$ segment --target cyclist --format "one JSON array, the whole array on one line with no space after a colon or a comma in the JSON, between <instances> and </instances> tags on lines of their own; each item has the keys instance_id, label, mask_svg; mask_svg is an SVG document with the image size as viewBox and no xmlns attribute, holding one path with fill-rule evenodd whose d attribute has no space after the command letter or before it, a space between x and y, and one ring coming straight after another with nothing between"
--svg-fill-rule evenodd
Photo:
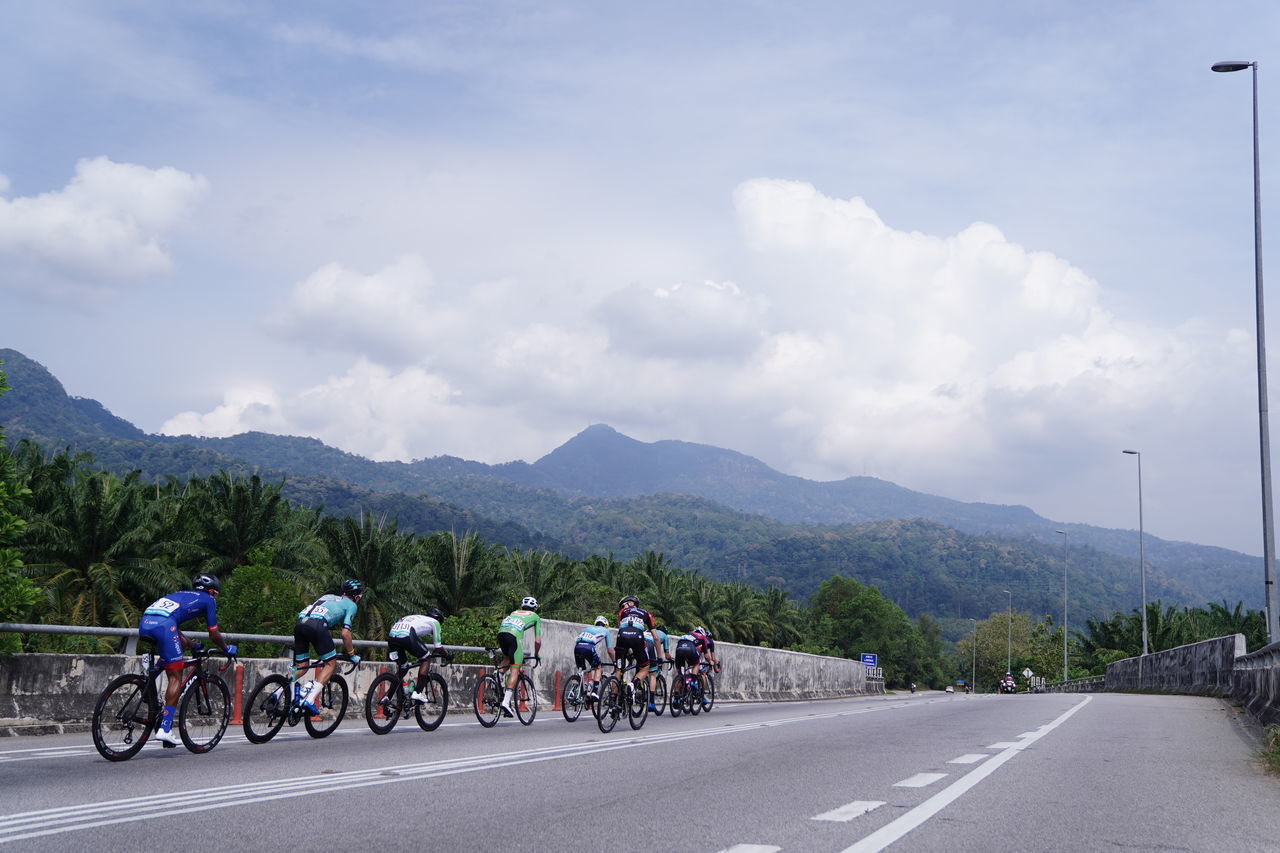
<instances>
[{"instance_id":1,"label":"cyclist","mask_svg":"<svg viewBox=\"0 0 1280 853\"><path fill-rule=\"evenodd\" d=\"M500 707L504 715L509 717L514 715L512 704L520 668L524 659L523 643L526 632L532 629L534 633L534 658L539 657L541 642L541 618L536 611L539 605L535 597L529 596L522 599L521 607L505 617L500 625L497 640L503 655L503 664L509 667L503 698Z\"/></svg>"},{"instance_id":2,"label":"cyclist","mask_svg":"<svg viewBox=\"0 0 1280 853\"><path fill-rule=\"evenodd\" d=\"M314 702L337 668L336 651L330 630L341 623L341 637L344 651L354 663L360 663L360 657L354 654L351 626L357 611L357 605L365 589L364 583L358 580L348 579L341 584L341 594L325 594L299 613L294 632L294 662L295 676L309 663L309 650L313 647L322 665L305 693L295 683L295 689L305 711L314 715L319 713Z\"/></svg>"},{"instance_id":3,"label":"cyclist","mask_svg":"<svg viewBox=\"0 0 1280 853\"><path fill-rule=\"evenodd\" d=\"M691 632L695 640L699 652L702 656L714 669L715 673L719 674L720 670L716 655L714 639L711 631L699 625Z\"/></svg>"},{"instance_id":4,"label":"cyclist","mask_svg":"<svg viewBox=\"0 0 1280 853\"><path fill-rule=\"evenodd\" d=\"M610 661L615 660L615 654L609 631L609 620L602 615L596 618L594 625L586 628L578 635L574 649L575 664L580 670L591 669L584 677L584 689L592 699L598 699L597 685L600 677L601 660L599 651L602 647L606 652Z\"/></svg>"},{"instance_id":5,"label":"cyclist","mask_svg":"<svg viewBox=\"0 0 1280 853\"><path fill-rule=\"evenodd\" d=\"M226 643L218 629L216 613L216 599L220 591L220 583L216 577L206 574L198 574L192 580L190 589L178 591L156 600L145 609L139 627L139 636L154 641L167 679L164 702L157 738L166 748L178 745L181 739L171 729L183 679L183 649L191 645L190 641L180 633L179 628L184 622L204 617L211 639L229 655L236 655L237 645Z\"/></svg>"},{"instance_id":6,"label":"cyclist","mask_svg":"<svg viewBox=\"0 0 1280 853\"><path fill-rule=\"evenodd\" d=\"M658 638L655 625L650 613L639 606L639 601L636 596L629 594L620 599L618 616L619 626L615 646L618 661L622 662L628 657L633 658L637 666L636 679L643 680L646 684L649 670L649 656L645 642L645 632L651 635L656 644Z\"/></svg>"},{"instance_id":7,"label":"cyclist","mask_svg":"<svg viewBox=\"0 0 1280 853\"><path fill-rule=\"evenodd\" d=\"M687 674L695 673L700 660L698 638L693 632L681 635L676 641L675 661L677 674L681 679Z\"/></svg>"},{"instance_id":8,"label":"cyclist","mask_svg":"<svg viewBox=\"0 0 1280 853\"><path fill-rule=\"evenodd\" d=\"M656 705L651 700L657 684L657 647L661 646L666 661L673 661L673 656L670 649L670 639L665 625L660 625L655 627L657 642L650 636L645 637L646 650L650 666L648 681L650 690L650 711L656 711Z\"/></svg>"},{"instance_id":9,"label":"cyclist","mask_svg":"<svg viewBox=\"0 0 1280 853\"><path fill-rule=\"evenodd\" d=\"M420 660L416 684L411 695L412 700L426 703L430 700L422 691L430 671L431 651L443 649L441 621L444 615L437 607L430 607L422 614L407 615L395 622L389 631L387 641L390 652L390 659L399 662L401 655L411 656ZM430 635L432 646L428 648L425 638Z\"/></svg>"}]
</instances>

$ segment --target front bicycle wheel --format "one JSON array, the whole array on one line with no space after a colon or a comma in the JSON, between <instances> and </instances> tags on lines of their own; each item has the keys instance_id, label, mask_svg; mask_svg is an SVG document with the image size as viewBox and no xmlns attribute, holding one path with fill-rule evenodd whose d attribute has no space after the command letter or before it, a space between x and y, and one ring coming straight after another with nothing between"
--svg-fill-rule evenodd
<instances>
[{"instance_id":1,"label":"front bicycle wheel","mask_svg":"<svg viewBox=\"0 0 1280 853\"><path fill-rule=\"evenodd\" d=\"M613 730L618 720L625 711L621 694L621 686L619 680L614 676L606 676L601 684L597 706L596 720L601 733L608 733Z\"/></svg>"},{"instance_id":2,"label":"front bicycle wheel","mask_svg":"<svg viewBox=\"0 0 1280 853\"><path fill-rule=\"evenodd\" d=\"M92 720L92 735L95 748L108 761L121 761L129 759L142 748L156 723L157 711L148 701L146 696L147 678L139 674L127 674L115 678L100 695L96 703Z\"/></svg>"},{"instance_id":3,"label":"front bicycle wheel","mask_svg":"<svg viewBox=\"0 0 1280 853\"><path fill-rule=\"evenodd\" d=\"M652 694L655 707L654 713L659 717L663 714L667 706L668 696L667 683L664 675L660 674L656 678L656 685Z\"/></svg>"},{"instance_id":4,"label":"front bicycle wheel","mask_svg":"<svg viewBox=\"0 0 1280 853\"><path fill-rule=\"evenodd\" d=\"M628 719L632 730L638 730L643 726L648 714L648 693L645 683L637 679L632 682L632 690L630 696Z\"/></svg>"},{"instance_id":5,"label":"front bicycle wheel","mask_svg":"<svg viewBox=\"0 0 1280 853\"><path fill-rule=\"evenodd\" d=\"M712 709L715 703L715 688L714 679L710 673L706 673L702 675L703 689L703 710L709 713Z\"/></svg>"},{"instance_id":6,"label":"front bicycle wheel","mask_svg":"<svg viewBox=\"0 0 1280 853\"><path fill-rule=\"evenodd\" d=\"M316 707L320 712L321 718L318 722L309 715L304 716L303 721L306 729L313 738L325 738L336 729L344 717L349 699L348 687L344 678L336 672L324 686L316 703Z\"/></svg>"},{"instance_id":7,"label":"front bicycle wheel","mask_svg":"<svg viewBox=\"0 0 1280 853\"><path fill-rule=\"evenodd\" d=\"M385 672L374 678L365 696L366 721L370 729L376 734L382 735L391 732L404 710L404 697L399 676L395 673Z\"/></svg>"},{"instance_id":8,"label":"front bicycle wheel","mask_svg":"<svg viewBox=\"0 0 1280 853\"><path fill-rule=\"evenodd\" d=\"M562 714L567 722L575 722L580 716L584 706L584 692L581 676L572 674L564 683L561 693Z\"/></svg>"},{"instance_id":9,"label":"front bicycle wheel","mask_svg":"<svg viewBox=\"0 0 1280 853\"><path fill-rule=\"evenodd\" d=\"M686 709L689 714L696 716L703 710L703 694L701 686L701 680L698 678L693 678L686 687L685 695L686 699Z\"/></svg>"},{"instance_id":10,"label":"front bicycle wheel","mask_svg":"<svg viewBox=\"0 0 1280 853\"><path fill-rule=\"evenodd\" d=\"M433 672L428 675L425 686L420 685L418 690L428 697L426 702L414 701L414 712L418 725L425 731L433 731L440 726L447 712L449 697L449 693L447 684L442 676Z\"/></svg>"},{"instance_id":11,"label":"front bicycle wheel","mask_svg":"<svg viewBox=\"0 0 1280 853\"><path fill-rule=\"evenodd\" d=\"M502 712L500 708L501 698L501 687L494 676L485 676L477 681L474 693L473 709L478 720L483 727L490 728L496 724Z\"/></svg>"},{"instance_id":12,"label":"front bicycle wheel","mask_svg":"<svg viewBox=\"0 0 1280 853\"><path fill-rule=\"evenodd\" d=\"M672 718L677 718L682 712L682 703L684 702L683 687L683 678L677 676L672 682L670 694L670 713Z\"/></svg>"},{"instance_id":13,"label":"front bicycle wheel","mask_svg":"<svg viewBox=\"0 0 1280 853\"><path fill-rule=\"evenodd\" d=\"M202 754L211 750L220 742L229 721L231 701L229 691L224 681L215 675L201 674L188 688L180 703L178 711L178 727L181 738L186 748L193 753Z\"/></svg>"},{"instance_id":14,"label":"front bicycle wheel","mask_svg":"<svg viewBox=\"0 0 1280 853\"><path fill-rule=\"evenodd\" d=\"M289 680L284 675L274 674L265 678L254 688L245 704L242 725L246 738L252 743L261 744L270 740L281 729L287 718L291 701Z\"/></svg>"},{"instance_id":15,"label":"front bicycle wheel","mask_svg":"<svg viewBox=\"0 0 1280 853\"><path fill-rule=\"evenodd\" d=\"M528 726L534 721L538 708L538 697L531 678L527 674L521 673L518 680L515 707L517 716L522 724Z\"/></svg>"}]
</instances>

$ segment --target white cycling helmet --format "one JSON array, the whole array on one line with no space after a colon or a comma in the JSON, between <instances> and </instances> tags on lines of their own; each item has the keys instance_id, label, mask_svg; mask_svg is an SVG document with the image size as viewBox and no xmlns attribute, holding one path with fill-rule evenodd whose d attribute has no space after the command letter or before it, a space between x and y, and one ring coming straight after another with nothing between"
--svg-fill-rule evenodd
<instances>
[{"instance_id":1,"label":"white cycling helmet","mask_svg":"<svg viewBox=\"0 0 1280 853\"><path fill-rule=\"evenodd\" d=\"M531 596L523 598L521 605L522 609L536 611L539 605L537 599Z\"/></svg>"},{"instance_id":2,"label":"white cycling helmet","mask_svg":"<svg viewBox=\"0 0 1280 853\"><path fill-rule=\"evenodd\" d=\"M606 616L600 615L595 620L595 625L599 626L608 627L609 625L609 621Z\"/></svg>"}]
</instances>

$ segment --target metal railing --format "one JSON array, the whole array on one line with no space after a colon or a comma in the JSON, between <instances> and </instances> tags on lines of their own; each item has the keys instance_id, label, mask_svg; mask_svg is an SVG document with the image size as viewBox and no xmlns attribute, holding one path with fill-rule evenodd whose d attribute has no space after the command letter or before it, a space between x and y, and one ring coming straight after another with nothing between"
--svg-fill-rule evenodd
<instances>
[{"instance_id":1,"label":"metal railing","mask_svg":"<svg viewBox=\"0 0 1280 853\"><path fill-rule=\"evenodd\" d=\"M0 633L29 633L113 637L122 638L121 654L137 654L139 631L135 628L126 628L8 623L0 623ZM250 642L292 644L294 640L293 636L251 634L222 632L221 636L229 642L238 643ZM386 641L353 640L353 645L357 648L388 649ZM444 649L451 652L470 653L485 653L487 649L482 647L444 645ZM183 631L184 636L205 640L211 638L207 632Z\"/></svg>"},{"instance_id":2,"label":"metal railing","mask_svg":"<svg viewBox=\"0 0 1280 853\"><path fill-rule=\"evenodd\" d=\"M1102 692L1105 688L1105 676L1087 676L1064 681L1048 682L1039 689L1045 692L1075 693L1080 692Z\"/></svg>"}]
</instances>

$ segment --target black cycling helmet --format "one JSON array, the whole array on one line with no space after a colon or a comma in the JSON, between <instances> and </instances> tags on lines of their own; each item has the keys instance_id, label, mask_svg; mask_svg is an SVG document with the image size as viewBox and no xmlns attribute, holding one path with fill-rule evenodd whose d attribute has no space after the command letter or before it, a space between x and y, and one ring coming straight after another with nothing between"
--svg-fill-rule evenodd
<instances>
[{"instance_id":1,"label":"black cycling helmet","mask_svg":"<svg viewBox=\"0 0 1280 853\"><path fill-rule=\"evenodd\" d=\"M216 577L211 575L202 573L197 575L192 579L191 586L192 590L214 592L220 591L220 582Z\"/></svg>"},{"instance_id":2,"label":"black cycling helmet","mask_svg":"<svg viewBox=\"0 0 1280 853\"><path fill-rule=\"evenodd\" d=\"M359 580L351 579L343 581L341 589L343 594L352 597L362 595L365 590L365 584Z\"/></svg>"},{"instance_id":3,"label":"black cycling helmet","mask_svg":"<svg viewBox=\"0 0 1280 853\"><path fill-rule=\"evenodd\" d=\"M622 597L619 602L619 609L624 608L629 601L635 606L639 607L639 600L635 595L627 594Z\"/></svg>"},{"instance_id":4,"label":"black cycling helmet","mask_svg":"<svg viewBox=\"0 0 1280 853\"><path fill-rule=\"evenodd\" d=\"M657 625L655 629L661 633L670 633L665 625Z\"/></svg>"},{"instance_id":5,"label":"black cycling helmet","mask_svg":"<svg viewBox=\"0 0 1280 853\"><path fill-rule=\"evenodd\" d=\"M444 616L441 610L436 607L431 607L426 610L424 615L438 621L442 620Z\"/></svg>"}]
</instances>

